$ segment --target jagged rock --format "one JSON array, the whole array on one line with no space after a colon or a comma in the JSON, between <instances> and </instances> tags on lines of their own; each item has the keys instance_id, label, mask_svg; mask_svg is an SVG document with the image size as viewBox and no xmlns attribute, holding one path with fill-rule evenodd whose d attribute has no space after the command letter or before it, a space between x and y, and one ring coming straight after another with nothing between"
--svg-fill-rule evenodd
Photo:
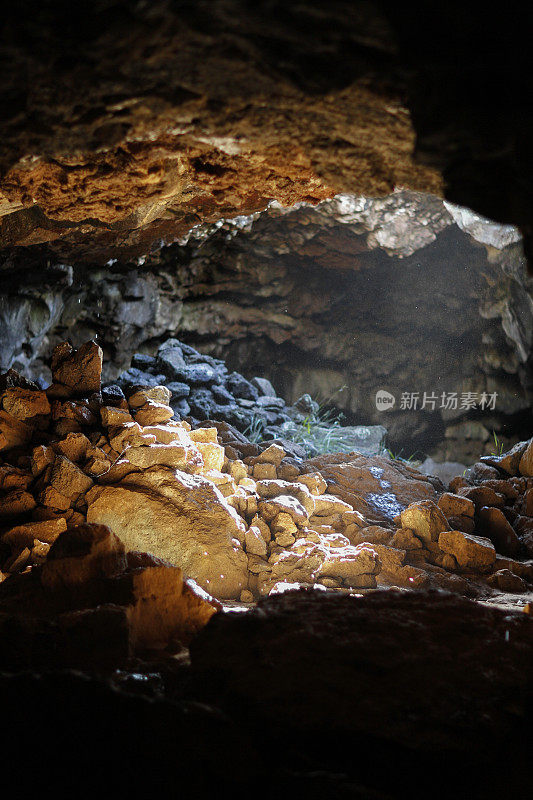
<instances>
[{"instance_id":1,"label":"jagged rock","mask_svg":"<svg viewBox=\"0 0 533 800\"><path fill-rule=\"evenodd\" d=\"M52 364L53 392L60 397L81 396L100 391L103 356L102 350L95 342L91 341L83 345L76 351L66 343L57 346L52 356Z\"/></svg>"},{"instance_id":2,"label":"jagged rock","mask_svg":"<svg viewBox=\"0 0 533 800\"><path fill-rule=\"evenodd\" d=\"M442 531L439 536L438 541L440 549L454 556L459 566L464 569L472 569L483 572L488 571L495 561L496 555L494 546L490 540L482 537L470 535L459 531Z\"/></svg>"},{"instance_id":3,"label":"jagged rock","mask_svg":"<svg viewBox=\"0 0 533 800\"><path fill-rule=\"evenodd\" d=\"M233 545L231 541L244 526L239 517L225 502L219 491L205 478L177 471L166 474L164 470L156 481L143 480L141 473L134 473L117 485L94 488L87 497L88 506L87 521L106 525L117 534L129 550L146 550L179 566L205 589L219 598L238 597L247 584L246 558L244 552Z\"/></svg>"}]
</instances>

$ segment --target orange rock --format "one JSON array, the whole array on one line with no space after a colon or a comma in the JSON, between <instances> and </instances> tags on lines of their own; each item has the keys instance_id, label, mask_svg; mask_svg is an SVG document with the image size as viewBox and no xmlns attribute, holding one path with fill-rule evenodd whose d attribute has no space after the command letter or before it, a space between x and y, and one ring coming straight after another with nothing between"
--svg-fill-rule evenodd
<instances>
[{"instance_id":1,"label":"orange rock","mask_svg":"<svg viewBox=\"0 0 533 800\"><path fill-rule=\"evenodd\" d=\"M11 490L2 497L0 497L0 519L9 519L32 511L36 506L36 502L34 498L29 492L22 490Z\"/></svg>"},{"instance_id":2,"label":"orange rock","mask_svg":"<svg viewBox=\"0 0 533 800\"><path fill-rule=\"evenodd\" d=\"M434 542L438 541L440 533L449 529L449 524L439 507L433 501L421 501L411 505L401 513L401 517L402 527L412 529L416 536L426 542Z\"/></svg>"},{"instance_id":3,"label":"orange rock","mask_svg":"<svg viewBox=\"0 0 533 800\"><path fill-rule=\"evenodd\" d=\"M2 408L18 420L25 421L39 415L49 415L51 408L45 391L38 391L16 387L6 389L2 394Z\"/></svg>"},{"instance_id":4,"label":"orange rock","mask_svg":"<svg viewBox=\"0 0 533 800\"><path fill-rule=\"evenodd\" d=\"M447 492L442 494L438 501L438 505L439 507L447 518L451 516L461 516L474 517L475 507L473 502L466 497Z\"/></svg>"},{"instance_id":5,"label":"orange rock","mask_svg":"<svg viewBox=\"0 0 533 800\"><path fill-rule=\"evenodd\" d=\"M103 354L101 349L93 340L83 345L76 351L66 342L60 344L53 351L51 367L52 369L53 383L65 388L72 396L88 395L100 391Z\"/></svg>"},{"instance_id":6,"label":"orange rock","mask_svg":"<svg viewBox=\"0 0 533 800\"><path fill-rule=\"evenodd\" d=\"M30 440L32 435L32 428L6 411L0 409L0 451L4 451L27 444Z\"/></svg>"},{"instance_id":7,"label":"orange rock","mask_svg":"<svg viewBox=\"0 0 533 800\"><path fill-rule=\"evenodd\" d=\"M45 543L52 544L62 532L67 528L66 520L62 517L49 520L35 521L16 526L8 530L2 537L2 541L8 544L13 548L23 548L32 545L35 539Z\"/></svg>"},{"instance_id":8,"label":"orange rock","mask_svg":"<svg viewBox=\"0 0 533 800\"><path fill-rule=\"evenodd\" d=\"M464 533L460 531L443 531L439 537L439 546L441 550L454 556L459 566L464 569L471 569L482 572L489 570L494 563L496 556L496 552L493 544L489 539Z\"/></svg>"}]
</instances>

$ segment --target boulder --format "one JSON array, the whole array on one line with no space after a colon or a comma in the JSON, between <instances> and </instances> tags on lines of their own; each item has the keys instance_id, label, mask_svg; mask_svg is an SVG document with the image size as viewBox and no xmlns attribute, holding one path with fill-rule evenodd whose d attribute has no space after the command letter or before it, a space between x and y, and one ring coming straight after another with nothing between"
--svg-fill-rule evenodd
<instances>
[{"instance_id":1,"label":"boulder","mask_svg":"<svg viewBox=\"0 0 533 800\"><path fill-rule=\"evenodd\" d=\"M63 397L91 395L91 393L100 391L103 354L102 350L94 341L90 341L75 350L66 342L60 344L54 349L51 365L54 391L48 395Z\"/></svg>"},{"instance_id":2,"label":"boulder","mask_svg":"<svg viewBox=\"0 0 533 800\"><path fill-rule=\"evenodd\" d=\"M402 527L410 529L421 539L425 542L437 542L439 538L440 533L449 529L449 524L442 512L434 502L428 500L418 502L411 505L401 513L401 519Z\"/></svg>"},{"instance_id":3,"label":"boulder","mask_svg":"<svg viewBox=\"0 0 533 800\"><path fill-rule=\"evenodd\" d=\"M454 556L459 566L464 569L470 569L481 572L489 571L496 559L496 552L493 543L488 539L483 537L471 535L460 531L443 531L439 537L439 546L441 550Z\"/></svg>"},{"instance_id":4,"label":"boulder","mask_svg":"<svg viewBox=\"0 0 533 800\"><path fill-rule=\"evenodd\" d=\"M401 463L381 456L365 456L358 453L343 454L339 453L320 456L304 462L303 471L313 473L318 471L328 483L328 493L336 496L361 513L369 523L378 525L385 524L396 527L393 522L395 516L410 504L420 500L437 500L437 494L428 477Z\"/></svg>"},{"instance_id":5,"label":"boulder","mask_svg":"<svg viewBox=\"0 0 533 800\"><path fill-rule=\"evenodd\" d=\"M203 477L178 471L155 468L144 473L131 473L118 485L94 487L87 497L88 504L87 521L110 526L128 550L148 551L182 568L185 574L198 582L203 588L219 598L238 598L242 589L247 587L248 578L245 553L232 542L245 534L244 524L213 484Z\"/></svg>"}]
</instances>

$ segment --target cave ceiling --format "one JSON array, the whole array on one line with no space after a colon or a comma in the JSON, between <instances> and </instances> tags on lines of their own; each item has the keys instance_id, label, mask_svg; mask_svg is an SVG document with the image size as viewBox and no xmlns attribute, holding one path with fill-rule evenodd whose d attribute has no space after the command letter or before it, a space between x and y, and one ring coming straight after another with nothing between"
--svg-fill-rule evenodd
<instances>
[{"instance_id":1,"label":"cave ceiling","mask_svg":"<svg viewBox=\"0 0 533 800\"><path fill-rule=\"evenodd\" d=\"M96 0L92 4L60 2L12 6L5 12L0 57L2 64L0 162L0 249L41 244L59 258L97 263L140 256L161 243L170 243L197 225L264 209L272 199L286 206L302 201L316 203L340 193L380 196L400 187L442 195L499 221L518 225L528 239L531 210L529 135L532 125L527 46L521 47L528 26L516 26L511 18L487 16L482 27L473 12L455 3L434 9L362 2L296 2L225 0L126 2L122 0Z\"/></svg>"}]
</instances>

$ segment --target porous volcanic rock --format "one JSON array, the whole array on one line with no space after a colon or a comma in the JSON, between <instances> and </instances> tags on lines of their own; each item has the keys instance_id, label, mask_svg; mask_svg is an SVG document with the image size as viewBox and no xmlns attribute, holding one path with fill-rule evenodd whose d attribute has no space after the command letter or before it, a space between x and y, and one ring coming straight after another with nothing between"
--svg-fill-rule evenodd
<instances>
[{"instance_id":1,"label":"porous volcanic rock","mask_svg":"<svg viewBox=\"0 0 533 800\"><path fill-rule=\"evenodd\" d=\"M232 710L243 729L266 749L274 745L294 767L302 763L303 753L316 770L327 767L357 773L360 780L384 791L386 796L400 797L407 783L416 797L425 797L442 769L461 796L493 796L495 785L501 790L509 780L523 786L528 779L526 748L519 743L531 714L531 687L528 677L533 667L533 624L529 616L519 613L506 614L442 592L377 592L362 598L344 597L299 591L267 598L248 614L215 616L190 645L196 690L207 700ZM501 775L500 760L509 757L515 765L511 774ZM397 791L397 781L402 780L402 792Z\"/></svg>"}]
</instances>

